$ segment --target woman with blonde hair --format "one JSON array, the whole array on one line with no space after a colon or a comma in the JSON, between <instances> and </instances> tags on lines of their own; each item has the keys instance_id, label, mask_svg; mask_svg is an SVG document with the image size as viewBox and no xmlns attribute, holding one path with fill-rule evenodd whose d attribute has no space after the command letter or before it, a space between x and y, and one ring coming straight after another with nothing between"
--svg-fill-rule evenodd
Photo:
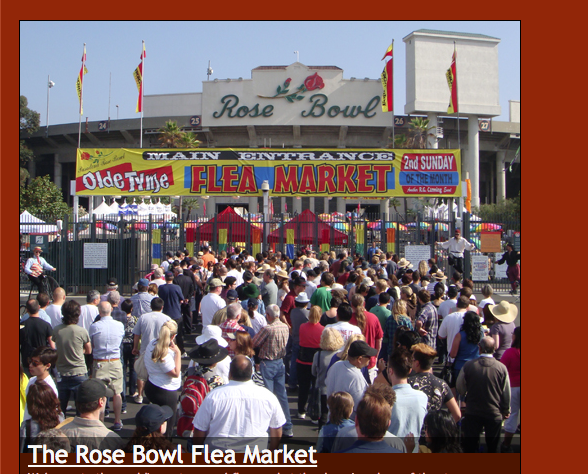
<instances>
[{"instance_id":1,"label":"woman with blonde hair","mask_svg":"<svg viewBox=\"0 0 588 474\"><path fill-rule=\"evenodd\" d=\"M409 330L413 330L413 326L407 312L407 304L404 300L399 300L394 303L392 310L392 313L388 318L386 322L386 328L385 332L388 337L388 354L392 353L394 349L394 336L398 327L401 326L407 327Z\"/></svg>"},{"instance_id":2,"label":"woman with blonde hair","mask_svg":"<svg viewBox=\"0 0 588 474\"><path fill-rule=\"evenodd\" d=\"M148 287L148 294L155 296L159 295L158 294L158 285L154 283L150 283Z\"/></svg>"},{"instance_id":3,"label":"woman with blonde hair","mask_svg":"<svg viewBox=\"0 0 588 474\"><path fill-rule=\"evenodd\" d=\"M353 316L349 322L358 326L361 330L366 339L367 344L379 352L381 348L382 342L384 335L381 325L377 316L365 310L365 300L363 296L359 294L355 294L351 300L351 304L353 312ZM375 378L376 374L377 356L370 357L370 361L367 367L368 371L371 371L372 379Z\"/></svg>"},{"instance_id":4,"label":"woman with blonde hair","mask_svg":"<svg viewBox=\"0 0 588 474\"><path fill-rule=\"evenodd\" d=\"M428 262L424 260L421 260L418 265L418 269L419 273L421 276L426 275L429 273L429 269Z\"/></svg>"},{"instance_id":5,"label":"woman with blonde hair","mask_svg":"<svg viewBox=\"0 0 588 474\"><path fill-rule=\"evenodd\" d=\"M316 379L316 385L319 389L321 401L321 415L319 421L319 430L327 421L328 409L327 404L326 375L332 358L342 347L344 342L340 332L330 327L325 327L321 335L320 344L320 350L316 352L313 358L312 369L312 374Z\"/></svg>"},{"instance_id":6,"label":"woman with blonde hair","mask_svg":"<svg viewBox=\"0 0 588 474\"><path fill-rule=\"evenodd\" d=\"M409 286L402 286L400 292L400 296L402 301L406 302L406 313L412 322L414 322L416 316L417 306L417 296Z\"/></svg>"},{"instance_id":7,"label":"woman with blonde hair","mask_svg":"<svg viewBox=\"0 0 588 474\"><path fill-rule=\"evenodd\" d=\"M175 339L178 329L177 324L173 319L164 323L160 330L159 337L149 342L145 351L144 359L149 378L145 386L145 393L151 402L161 406L167 406L171 408L173 415L166 429L166 437L171 438L176 419L178 395L177 391L181 386L181 351L175 343Z\"/></svg>"}]
</instances>

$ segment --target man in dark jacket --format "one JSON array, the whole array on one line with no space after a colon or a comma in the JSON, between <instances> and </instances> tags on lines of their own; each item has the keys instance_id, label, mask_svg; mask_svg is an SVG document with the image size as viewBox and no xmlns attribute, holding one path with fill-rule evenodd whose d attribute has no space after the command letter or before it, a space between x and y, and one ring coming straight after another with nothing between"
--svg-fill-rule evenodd
<instances>
[{"instance_id":1,"label":"man in dark jacket","mask_svg":"<svg viewBox=\"0 0 588 474\"><path fill-rule=\"evenodd\" d=\"M195 293L195 280L194 276L187 268L186 260L181 262L182 272L174 278L174 284L179 286L182 292L183 298L184 300L181 305L181 311L185 334L191 334L192 330L192 314L190 310L190 302Z\"/></svg>"}]
</instances>

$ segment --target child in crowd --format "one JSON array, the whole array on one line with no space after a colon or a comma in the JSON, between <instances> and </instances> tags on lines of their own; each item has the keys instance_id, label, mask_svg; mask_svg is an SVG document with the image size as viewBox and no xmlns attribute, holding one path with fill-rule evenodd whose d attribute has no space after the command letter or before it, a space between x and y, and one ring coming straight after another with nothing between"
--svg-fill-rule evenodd
<instances>
[{"instance_id":1,"label":"child in crowd","mask_svg":"<svg viewBox=\"0 0 588 474\"><path fill-rule=\"evenodd\" d=\"M330 453L335 439L339 430L346 427L354 425L354 423L350 418L353 411L354 403L353 399L349 393L345 392L335 392L328 398L327 403L329 410L329 422L321 428L317 442L317 452L322 453Z\"/></svg>"}]
</instances>

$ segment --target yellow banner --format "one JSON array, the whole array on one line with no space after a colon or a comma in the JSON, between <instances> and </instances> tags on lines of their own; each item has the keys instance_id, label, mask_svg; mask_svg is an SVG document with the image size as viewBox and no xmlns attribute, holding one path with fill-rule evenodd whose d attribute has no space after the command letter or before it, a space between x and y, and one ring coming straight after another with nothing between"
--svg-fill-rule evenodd
<instances>
[{"instance_id":1,"label":"yellow banner","mask_svg":"<svg viewBox=\"0 0 588 474\"><path fill-rule=\"evenodd\" d=\"M167 149L77 149L76 178L76 194L81 195L122 195L127 196L156 195L262 196L262 183L268 181L270 196L302 196L363 198L434 196L461 197L461 163L460 150L358 149Z\"/></svg>"}]
</instances>

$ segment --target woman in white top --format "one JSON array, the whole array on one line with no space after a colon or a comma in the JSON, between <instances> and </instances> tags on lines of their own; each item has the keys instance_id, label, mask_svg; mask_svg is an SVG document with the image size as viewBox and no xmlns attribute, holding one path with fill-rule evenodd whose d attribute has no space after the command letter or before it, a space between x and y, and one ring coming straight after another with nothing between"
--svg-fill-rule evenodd
<instances>
[{"instance_id":1,"label":"woman in white top","mask_svg":"<svg viewBox=\"0 0 588 474\"><path fill-rule=\"evenodd\" d=\"M260 314L257 310L258 306L258 301L260 300L250 298L248 301L248 313L254 333L257 334L261 328L267 325L267 321L265 317Z\"/></svg>"},{"instance_id":2,"label":"woman in white top","mask_svg":"<svg viewBox=\"0 0 588 474\"><path fill-rule=\"evenodd\" d=\"M170 320L162 325L158 338L150 341L146 349L144 359L149 378L145 386L145 393L150 402L162 406L169 406L174 414L166 428L166 437L171 438L176 419L178 395L177 391L181 385L181 351L175 343L175 337L177 333L177 322Z\"/></svg>"}]
</instances>

